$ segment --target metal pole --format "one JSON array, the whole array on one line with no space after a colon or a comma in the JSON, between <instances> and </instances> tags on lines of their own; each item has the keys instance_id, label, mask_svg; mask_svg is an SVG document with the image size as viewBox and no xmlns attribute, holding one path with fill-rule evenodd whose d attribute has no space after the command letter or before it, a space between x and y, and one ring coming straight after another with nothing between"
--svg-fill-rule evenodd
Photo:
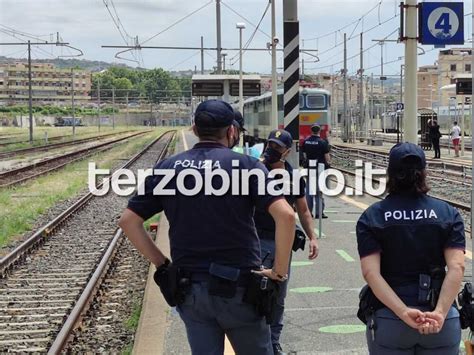
<instances>
[{"instance_id":1,"label":"metal pole","mask_svg":"<svg viewBox=\"0 0 474 355\"><path fill-rule=\"evenodd\" d=\"M240 47L239 54L239 110L242 114L243 112L243 74L242 55L243 54L242 47L242 32L243 28L239 28L239 49Z\"/></svg>"},{"instance_id":2,"label":"metal pole","mask_svg":"<svg viewBox=\"0 0 474 355\"><path fill-rule=\"evenodd\" d=\"M202 35L201 37L201 73L203 76L204 72L204 40Z\"/></svg>"},{"instance_id":3,"label":"metal pole","mask_svg":"<svg viewBox=\"0 0 474 355\"><path fill-rule=\"evenodd\" d=\"M112 116L112 121L113 129L115 129L115 89L113 86L112 91L112 107L113 111Z\"/></svg>"},{"instance_id":4,"label":"metal pole","mask_svg":"<svg viewBox=\"0 0 474 355\"><path fill-rule=\"evenodd\" d=\"M277 59L276 57L277 53L276 48L277 43L276 42L276 6L275 4L276 0L270 0L271 2L272 27L271 29L272 41L271 46L272 50L271 55L272 53L272 95L271 118L271 129L277 129L279 124L278 119L278 109L277 80L278 80L277 75Z\"/></svg>"},{"instance_id":5,"label":"metal pole","mask_svg":"<svg viewBox=\"0 0 474 355\"><path fill-rule=\"evenodd\" d=\"M406 31L405 31L407 38L405 44L405 116L404 123L405 141L416 144L418 143L417 124L417 44L417 29L418 25L417 20L417 0L406 0L406 4L408 7L406 11Z\"/></svg>"},{"instance_id":6,"label":"metal pole","mask_svg":"<svg viewBox=\"0 0 474 355\"><path fill-rule=\"evenodd\" d=\"M474 108L473 110L474 104L474 95L471 94L471 146L474 150ZM471 11L472 34L471 38L472 42L472 53L471 57L472 61L471 66L471 73L474 69L474 12ZM474 184L471 184L471 211L474 211ZM471 212L471 226L473 226L474 220L474 213ZM471 250L474 250L474 238L471 238ZM472 165L474 168L474 154L471 154L472 158ZM471 169L472 173L472 181L474 181L474 169ZM472 274L472 279L471 281L474 286L474 273L470 273ZM472 0L472 10L474 10L474 0ZM473 270L472 266L474 266L474 260L471 266L471 270ZM474 82L474 76L473 79Z\"/></svg>"},{"instance_id":7,"label":"metal pole","mask_svg":"<svg viewBox=\"0 0 474 355\"><path fill-rule=\"evenodd\" d=\"M98 130L100 133L101 127L101 120L100 116L101 112L101 102L100 89L100 85L101 81L99 76L98 85Z\"/></svg>"},{"instance_id":8,"label":"metal pole","mask_svg":"<svg viewBox=\"0 0 474 355\"><path fill-rule=\"evenodd\" d=\"M373 127L374 108L374 75L372 72L371 77L371 95L370 93L371 99L371 106L370 110L371 110L369 121L370 119L370 128L369 132L371 136L372 135Z\"/></svg>"},{"instance_id":9,"label":"metal pole","mask_svg":"<svg viewBox=\"0 0 474 355\"><path fill-rule=\"evenodd\" d=\"M152 99L150 96L150 126L152 125L153 119L153 112L152 103Z\"/></svg>"},{"instance_id":10,"label":"metal pole","mask_svg":"<svg viewBox=\"0 0 474 355\"><path fill-rule=\"evenodd\" d=\"M32 78L31 57L31 42L29 39L28 44L28 96L29 102L28 100L29 116L29 141L32 145L33 141L33 125L32 94Z\"/></svg>"},{"instance_id":11,"label":"metal pole","mask_svg":"<svg viewBox=\"0 0 474 355\"><path fill-rule=\"evenodd\" d=\"M461 116L461 157L463 157L465 152L465 109L464 94L462 97Z\"/></svg>"},{"instance_id":12,"label":"metal pole","mask_svg":"<svg viewBox=\"0 0 474 355\"><path fill-rule=\"evenodd\" d=\"M126 125L128 128L129 122L129 94L127 91L126 96Z\"/></svg>"},{"instance_id":13,"label":"metal pole","mask_svg":"<svg viewBox=\"0 0 474 355\"><path fill-rule=\"evenodd\" d=\"M344 35L344 57L343 80L344 85L343 100L343 129L342 140L346 143L349 137L349 126L347 114L348 109L347 94L347 88L348 90L347 83L347 36L345 32Z\"/></svg>"},{"instance_id":14,"label":"metal pole","mask_svg":"<svg viewBox=\"0 0 474 355\"><path fill-rule=\"evenodd\" d=\"M383 58L384 41L380 42L381 50L381 76L380 80L381 84L381 90L382 108L382 112L381 123L382 129L385 133L385 124L384 115L386 111L385 108L384 88L384 82L383 78L384 74L384 56Z\"/></svg>"},{"instance_id":15,"label":"metal pole","mask_svg":"<svg viewBox=\"0 0 474 355\"><path fill-rule=\"evenodd\" d=\"M222 0L216 0L216 22L217 42L217 73L220 74L222 73L222 61L221 54L222 50L221 43L221 12L220 1Z\"/></svg>"},{"instance_id":16,"label":"metal pole","mask_svg":"<svg viewBox=\"0 0 474 355\"><path fill-rule=\"evenodd\" d=\"M403 63L400 67L400 103L403 103L403 70L404 66ZM402 117L403 112L400 110L397 123L397 143L399 143L400 129L400 120Z\"/></svg>"},{"instance_id":17,"label":"metal pole","mask_svg":"<svg viewBox=\"0 0 474 355\"><path fill-rule=\"evenodd\" d=\"M72 102L72 111L73 129L72 133L73 135L73 140L75 136L76 125L75 118L75 103L74 82L74 70L75 69L71 68L71 80L72 90L71 94Z\"/></svg>"},{"instance_id":18,"label":"metal pole","mask_svg":"<svg viewBox=\"0 0 474 355\"><path fill-rule=\"evenodd\" d=\"M359 137L361 141L363 140L362 133L362 128L364 123L365 123L364 100L364 80L363 76L364 72L363 53L363 33L361 33L360 36L360 86L359 109L359 113L360 111L359 118L358 127L357 129L359 133Z\"/></svg>"},{"instance_id":19,"label":"metal pole","mask_svg":"<svg viewBox=\"0 0 474 355\"><path fill-rule=\"evenodd\" d=\"M284 38L284 127L292 136L295 147L291 152L289 159L290 164L294 167L299 167L299 140L300 136L299 121L299 61L300 57L299 48L299 26L297 0L283 0Z\"/></svg>"}]
</instances>

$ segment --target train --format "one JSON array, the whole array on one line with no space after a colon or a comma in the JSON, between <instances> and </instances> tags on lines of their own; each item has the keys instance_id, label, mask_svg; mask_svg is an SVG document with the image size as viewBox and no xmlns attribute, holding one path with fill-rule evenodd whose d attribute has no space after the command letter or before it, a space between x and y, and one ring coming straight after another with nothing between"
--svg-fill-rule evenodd
<instances>
[{"instance_id":1,"label":"train","mask_svg":"<svg viewBox=\"0 0 474 355\"><path fill-rule=\"evenodd\" d=\"M330 115L331 111L331 95L329 91L317 88L300 88L299 94L299 122L300 126L299 131L299 135L300 145L311 133L311 126L316 123L321 126L321 137L326 138L329 136L331 127L331 119ZM271 91L262 95L244 100L243 111L246 131L244 134L243 141L251 146L257 143L261 143L265 141L273 127L271 127ZM277 92L278 102L278 127L284 129L283 90L279 89ZM238 103L233 106L238 109Z\"/></svg>"},{"instance_id":2,"label":"train","mask_svg":"<svg viewBox=\"0 0 474 355\"><path fill-rule=\"evenodd\" d=\"M69 126L74 126L72 125L79 126L83 126L82 119L78 118L66 117L59 117L55 119L55 121L54 126L58 127Z\"/></svg>"}]
</instances>

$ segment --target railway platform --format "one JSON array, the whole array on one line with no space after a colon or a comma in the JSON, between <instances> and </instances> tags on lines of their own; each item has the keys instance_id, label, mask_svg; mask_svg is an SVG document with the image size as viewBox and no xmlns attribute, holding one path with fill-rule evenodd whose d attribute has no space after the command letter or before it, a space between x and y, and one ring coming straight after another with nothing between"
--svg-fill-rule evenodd
<instances>
[{"instance_id":1,"label":"railway platform","mask_svg":"<svg viewBox=\"0 0 474 355\"><path fill-rule=\"evenodd\" d=\"M365 283L361 275L356 242L355 225L362 212L378 199L370 196L341 196L327 197L325 213L330 217L322 221L322 237L319 241L320 253L317 259L309 261L307 257L308 250L293 253L288 295L286 301L284 328L281 341L283 349L290 354L367 354L365 335L365 326L356 318L359 290ZM135 340L134 354L190 354L184 326L176 310L168 307L152 279L151 268L139 326ZM162 215L160 222L157 239L158 244L165 252L169 251L168 236L168 223ZM177 146L180 150L190 148L195 141L192 133L183 130L179 135L181 139ZM470 278L472 253L467 251L466 280ZM232 348L227 341L225 354L234 354ZM319 236L319 231L316 227L315 233Z\"/></svg>"}]
</instances>

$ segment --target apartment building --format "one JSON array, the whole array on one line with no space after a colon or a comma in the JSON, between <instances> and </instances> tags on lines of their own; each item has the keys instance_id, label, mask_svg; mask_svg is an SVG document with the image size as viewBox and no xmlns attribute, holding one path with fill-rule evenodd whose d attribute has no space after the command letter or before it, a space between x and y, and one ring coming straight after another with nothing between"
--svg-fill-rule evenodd
<instances>
[{"instance_id":1,"label":"apartment building","mask_svg":"<svg viewBox=\"0 0 474 355\"><path fill-rule=\"evenodd\" d=\"M451 48L453 49L441 50L438 59L438 68L440 79L440 87L455 83L457 77L467 77L468 75L472 75L472 70L471 66L472 62L472 49L468 48ZM447 106L449 102L449 98L455 96L453 93L447 90L441 90L441 106Z\"/></svg>"},{"instance_id":2,"label":"apartment building","mask_svg":"<svg viewBox=\"0 0 474 355\"><path fill-rule=\"evenodd\" d=\"M423 66L419 68L417 73L418 81L418 86L417 99L419 108L431 109L437 106L439 99L438 97L440 93L439 88L439 80L438 65L429 65L427 66Z\"/></svg>"},{"instance_id":3,"label":"apartment building","mask_svg":"<svg viewBox=\"0 0 474 355\"><path fill-rule=\"evenodd\" d=\"M64 102L72 100L72 75L74 75L74 94L75 100L79 103L82 101L90 100L91 82L91 73L87 71L66 69L58 69L53 64L39 63L32 63L32 97L34 102L39 103ZM0 64L0 102L11 104L20 103L28 101L28 63Z\"/></svg>"}]
</instances>

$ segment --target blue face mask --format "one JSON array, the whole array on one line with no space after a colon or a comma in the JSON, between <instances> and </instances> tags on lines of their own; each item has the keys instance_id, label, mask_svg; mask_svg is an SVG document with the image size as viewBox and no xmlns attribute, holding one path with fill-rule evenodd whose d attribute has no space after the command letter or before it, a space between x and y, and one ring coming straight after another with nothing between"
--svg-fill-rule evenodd
<instances>
[{"instance_id":1,"label":"blue face mask","mask_svg":"<svg viewBox=\"0 0 474 355\"><path fill-rule=\"evenodd\" d=\"M265 160L267 163L272 164L280 161L282 157L282 153L281 153L277 150L269 146L268 146L265 151L263 155Z\"/></svg>"}]
</instances>

